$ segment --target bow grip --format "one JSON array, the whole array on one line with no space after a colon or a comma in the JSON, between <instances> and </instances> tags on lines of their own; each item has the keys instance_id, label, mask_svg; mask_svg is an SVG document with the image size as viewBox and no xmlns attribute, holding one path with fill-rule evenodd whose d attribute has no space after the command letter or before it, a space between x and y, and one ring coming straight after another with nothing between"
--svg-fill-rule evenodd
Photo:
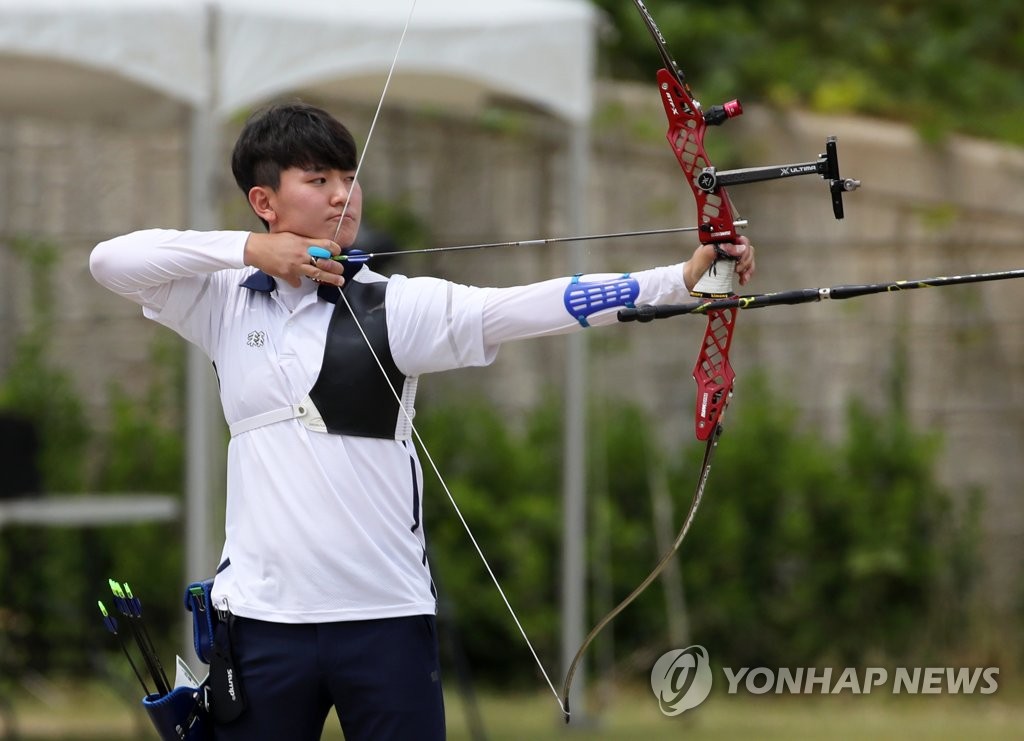
<instances>
[{"instance_id":1,"label":"bow grip","mask_svg":"<svg viewBox=\"0 0 1024 741\"><path fill-rule=\"evenodd\" d=\"M715 244L716 259L709 269L701 277L690 293L695 296L705 298L723 298L735 295L735 273L736 259L722 250L719 246Z\"/></svg>"}]
</instances>

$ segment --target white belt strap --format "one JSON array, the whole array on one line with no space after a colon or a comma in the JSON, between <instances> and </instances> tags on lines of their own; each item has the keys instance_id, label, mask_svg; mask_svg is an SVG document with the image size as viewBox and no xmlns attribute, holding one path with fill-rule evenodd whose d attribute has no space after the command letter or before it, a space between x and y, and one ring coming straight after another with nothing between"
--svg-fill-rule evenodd
<instances>
[{"instance_id":1,"label":"white belt strap","mask_svg":"<svg viewBox=\"0 0 1024 741\"><path fill-rule=\"evenodd\" d=\"M273 410L240 420L229 425L230 434L233 437L260 427L287 420L296 419L308 430L327 433L326 424L308 394L300 403ZM399 411L395 432L395 439L399 441L411 440L413 430L412 419L415 415L414 405L418 384L418 377L408 376L404 383L401 396L401 405L407 412Z\"/></svg>"},{"instance_id":2,"label":"white belt strap","mask_svg":"<svg viewBox=\"0 0 1024 741\"><path fill-rule=\"evenodd\" d=\"M415 408L415 401L418 384L418 377L407 375L403 388L400 402L401 406L396 424L395 439L400 441L411 440L413 431L413 419L416 413Z\"/></svg>"},{"instance_id":3,"label":"white belt strap","mask_svg":"<svg viewBox=\"0 0 1024 741\"><path fill-rule=\"evenodd\" d=\"M308 395L301 403L273 410L240 420L229 425L229 430L232 437L263 426L292 419L299 419L301 423L309 429L316 431L326 432L326 426Z\"/></svg>"}]
</instances>

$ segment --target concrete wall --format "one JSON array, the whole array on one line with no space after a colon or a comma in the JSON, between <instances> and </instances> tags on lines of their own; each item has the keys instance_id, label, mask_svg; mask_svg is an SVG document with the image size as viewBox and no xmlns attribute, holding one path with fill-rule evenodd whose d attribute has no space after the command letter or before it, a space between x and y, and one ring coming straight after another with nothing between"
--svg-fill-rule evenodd
<instances>
[{"instance_id":1,"label":"concrete wall","mask_svg":"<svg viewBox=\"0 0 1024 741\"><path fill-rule=\"evenodd\" d=\"M1024 550L1024 284L1013 281L747 312L740 316L732 356L739 376L734 408L743 404L744 376L761 367L798 402L804 423L838 435L847 398L855 394L877 405L898 350L907 354L909 410L915 424L944 433L941 479L959 490L975 484L985 492L984 534L987 596L994 610L1008 610L1022 597ZM708 136L715 162L722 168L814 160L828 135L837 134L843 173L863 180L863 189L848 196L845 221L833 221L826 187L817 176L732 188L733 202L751 224L747 232L758 248L757 291L1024 268L1024 151L958 138L939 146L924 145L909 128L878 121L777 113L754 109ZM145 131L95 123L61 123L5 117L0 124L0 369L9 364L11 343L26 316L26 269L6 246L14 235L42 236L60 243L67 256L51 279L61 318L53 339L86 398L101 415L112 378L130 389L144 389L152 344L165 331L141 319L133 306L100 290L85 267L89 248L101 238L145 226L184 227L183 137L176 123ZM565 131L555 122L520 112L468 120L389 109L374 134L362 179L368 195L403 203L430 226L436 245L565 235L567 207ZM605 88L595 123L587 203L590 233L690 224L696 209L663 137L663 114L650 86ZM591 333L590 387L599 395L631 398L659 412L661 440L672 450L692 436L692 367L704 320L681 318L641 327L628 325ZM480 391L507 409L511 419L563 383L563 340L550 339L504 348L493 368L428 379L421 387L427 399ZM393 269L411 274L438 274L466 283L505 285L569 273L564 247L541 247L403 258ZM689 236L622 240L587 247L590 270L622 271L685 260L696 241ZM224 223L257 228L229 183L225 164ZM332 103L361 140L370 121L367 109Z\"/></svg>"}]
</instances>

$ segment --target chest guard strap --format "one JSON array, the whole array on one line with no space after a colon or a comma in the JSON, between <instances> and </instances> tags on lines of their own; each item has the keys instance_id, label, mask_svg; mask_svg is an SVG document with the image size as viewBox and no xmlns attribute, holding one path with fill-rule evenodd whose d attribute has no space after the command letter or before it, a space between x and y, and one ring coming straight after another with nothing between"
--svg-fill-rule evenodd
<instances>
[{"instance_id":1,"label":"chest guard strap","mask_svg":"<svg viewBox=\"0 0 1024 741\"><path fill-rule=\"evenodd\" d=\"M345 285L345 295L352 310L339 298L329 323L320 373L312 389L302 402L240 420L229 427L233 436L276 422L295 419L312 431L385 439L410 440L418 378L405 376L396 366L388 343L385 301L387 282L363 283L352 281ZM395 395L396 391L408 413L403 412ZM376 354L376 360L367 345L367 339ZM386 378L378 365L377 359L385 370ZM358 326L367 334L365 340Z\"/></svg>"}]
</instances>

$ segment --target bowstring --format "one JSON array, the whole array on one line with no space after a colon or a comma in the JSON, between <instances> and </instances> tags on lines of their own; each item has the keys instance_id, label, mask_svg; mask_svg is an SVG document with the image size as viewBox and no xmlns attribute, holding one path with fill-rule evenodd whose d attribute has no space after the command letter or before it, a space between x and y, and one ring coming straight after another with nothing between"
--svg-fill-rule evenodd
<instances>
[{"instance_id":1,"label":"bowstring","mask_svg":"<svg viewBox=\"0 0 1024 741\"><path fill-rule=\"evenodd\" d=\"M532 655L537 666L563 712L565 708L553 683L543 665L523 626L455 499L424 441L397 391L388 378L388 386L392 392L406 421L430 466L464 528L482 562ZM343 292L341 292L342 299L352 315L356 326L371 352L378 367L387 379L387 374L378 356Z\"/></svg>"},{"instance_id":2,"label":"bowstring","mask_svg":"<svg viewBox=\"0 0 1024 741\"><path fill-rule=\"evenodd\" d=\"M398 44L395 54L390 64L389 68L376 109L370 123L362 153L357 163L352 183L348 191L349 195L343 207L332 241L336 242L349 206L351 194L355 190L368 147L373 135L375 127L380 117L384 101L397 65L398 59L406 38L416 6L417 0L412 0Z\"/></svg>"},{"instance_id":3,"label":"bowstring","mask_svg":"<svg viewBox=\"0 0 1024 741\"><path fill-rule=\"evenodd\" d=\"M397 390L391 381L379 357L343 290L339 290L339 294L380 371L384 376L391 391L423 454L440 484L526 644L538 668L551 691L562 712L566 710L553 683L491 566L432 456ZM394 56L391 63L379 101L368 131L362 154L358 162L349 191L350 195L356 189L360 172L391 81L416 7L416 0L413 0ZM333 242L337 240L350 199L346 199Z\"/></svg>"}]
</instances>

